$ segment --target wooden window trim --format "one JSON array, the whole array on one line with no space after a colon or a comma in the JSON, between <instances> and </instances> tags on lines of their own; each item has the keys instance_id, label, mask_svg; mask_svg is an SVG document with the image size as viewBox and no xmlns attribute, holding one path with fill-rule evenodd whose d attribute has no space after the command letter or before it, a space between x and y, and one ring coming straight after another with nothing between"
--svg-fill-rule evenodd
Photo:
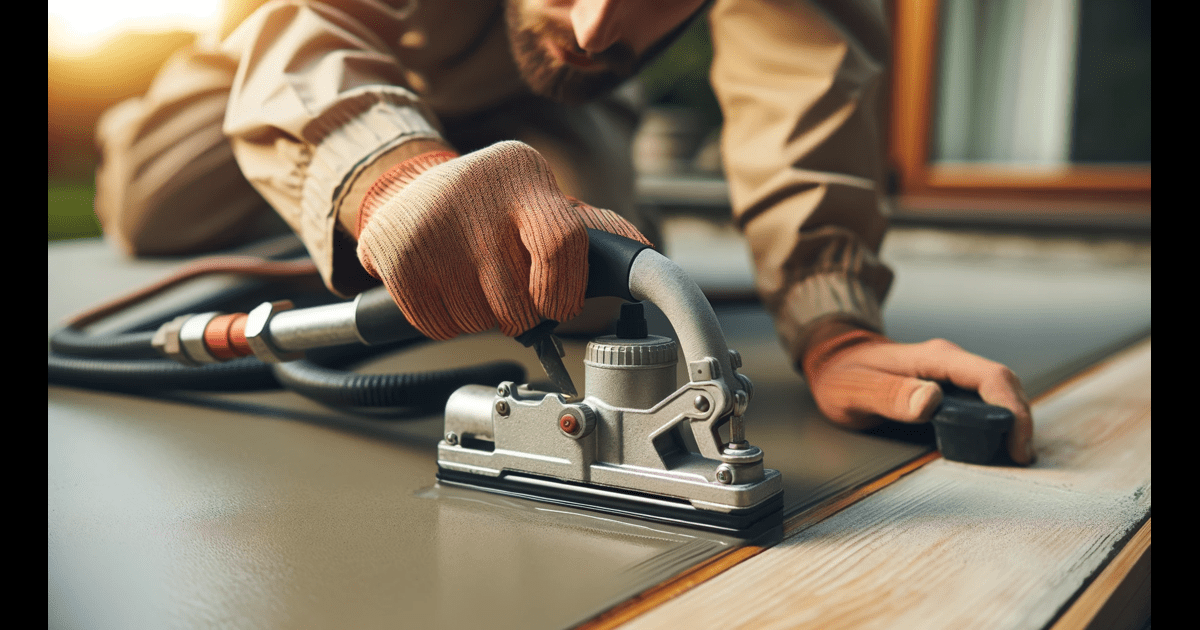
<instances>
[{"instance_id":1,"label":"wooden window trim","mask_svg":"<svg viewBox=\"0 0 1200 630\"><path fill-rule=\"evenodd\" d=\"M939 0L893 0L893 51L889 156L899 178L899 206L921 210L943 210L953 207L972 210L1023 211L1042 202L1067 202L1067 207L1047 207L1042 212L1077 212L1090 210L1107 213L1136 214L1149 218L1151 194L1151 165L1066 165L1055 168L1035 168L994 164L935 164L930 162L931 126L935 109Z\"/></svg>"}]
</instances>

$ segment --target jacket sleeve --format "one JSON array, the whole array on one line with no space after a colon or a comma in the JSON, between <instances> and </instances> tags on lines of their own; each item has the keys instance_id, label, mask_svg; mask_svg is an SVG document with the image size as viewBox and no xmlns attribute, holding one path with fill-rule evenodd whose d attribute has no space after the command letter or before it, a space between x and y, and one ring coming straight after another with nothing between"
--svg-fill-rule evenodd
<instances>
[{"instance_id":1,"label":"jacket sleeve","mask_svg":"<svg viewBox=\"0 0 1200 630\"><path fill-rule=\"evenodd\" d=\"M800 0L717 0L710 17L714 44L712 81L724 115L722 147L735 221L748 239L756 266L757 290L775 319L780 338L794 363L798 366L814 324L833 317L882 331L881 304L891 284L892 272L876 258L886 228L882 190L884 72L889 43L883 8L869 9L851 1L824 9Z\"/></svg>"},{"instance_id":2,"label":"jacket sleeve","mask_svg":"<svg viewBox=\"0 0 1200 630\"><path fill-rule=\"evenodd\" d=\"M288 223L306 245L328 287L344 295L353 293L366 278L354 254L353 238L337 230L339 212L356 212L351 191L362 187L363 175L378 169L377 161L411 140L440 140L435 117L407 85L406 74L389 45L398 39L404 14L377 2L343 3L342 10L318 3L271 2L252 14L221 45L221 52L237 63L223 125L242 174Z\"/></svg>"},{"instance_id":3,"label":"jacket sleeve","mask_svg":"<svg viewBox=\"0 0 1200 630\"><path fill-rule=\"evenodd\" d=\"M281 222L241 173L222 130L229 90L237 66L229 59L201 46L191 46L175 54L160 70L145 95L126 100L104 113L98 122L95 136L102 160L97 171L95 209L108 239L132 255L188 254L214 250L281 230Z\"/></svg>"}]
</instances>

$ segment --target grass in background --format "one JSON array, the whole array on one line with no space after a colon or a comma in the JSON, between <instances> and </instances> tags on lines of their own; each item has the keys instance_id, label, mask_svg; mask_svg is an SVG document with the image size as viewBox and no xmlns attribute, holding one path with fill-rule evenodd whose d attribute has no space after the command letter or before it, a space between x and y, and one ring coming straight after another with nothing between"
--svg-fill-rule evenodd
<instances>
[{"instance_id":1,"label":"grass in background","mask_svg":"<svg viewBox=\"0 0 1200 630\"><path fill-rule=\"evenodd\" d=\"M101 229L93 210L94 183L89 180L48 180L48 241L97 237L101 235Z\"/></svg>"}]
</instances>

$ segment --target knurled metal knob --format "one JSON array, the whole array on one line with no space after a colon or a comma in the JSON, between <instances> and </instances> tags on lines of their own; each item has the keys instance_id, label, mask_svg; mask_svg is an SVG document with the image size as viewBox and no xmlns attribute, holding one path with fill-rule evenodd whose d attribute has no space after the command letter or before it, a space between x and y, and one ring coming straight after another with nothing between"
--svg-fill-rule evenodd
<instances>
[{"instance_id":1,"label":"knurled metal knob","mask_svg":"<svg viewBox=\"0 0 1200 630\"><path fill-rule=\"evenodd\" d=\"M588 405L577 404L566 407L560 415L558 425L563 434L574 439L579 439L590 434L595 427L597 422L596 414Z\"/></svg>"},{"instance_id":2,"label":"knurled metal knob","mask_svg":"<svg viewBox=\"0 0 1200 630\"><path fill-rule=\"evenodd\" d=\"M678 344L670 338L653 335L637 339L622 339L612 335L597 338L587 345L584 360L586 365L605 367L615 367L644 368L674 365L678 359Z\"/></svg>"}]
</instances>

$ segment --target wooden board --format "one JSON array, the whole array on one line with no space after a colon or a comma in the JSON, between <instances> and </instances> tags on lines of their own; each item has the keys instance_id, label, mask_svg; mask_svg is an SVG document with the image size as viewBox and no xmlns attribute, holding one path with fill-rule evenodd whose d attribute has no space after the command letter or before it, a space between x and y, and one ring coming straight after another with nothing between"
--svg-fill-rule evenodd
<instances>
[{"instance_id":1,"label":"wooden board","mask_svg":"<svg viewBox=\"0 0 1200 630\"><path fill-rule=\"evenodd\" d=\"M794 531L784 542L655 607L620 627L628 629L698 627L797 628L1043 628L1055 620L1087 584L1093 584L1061 619L1059 627L1101 626L1110 619L1096 617L1112 601L1108 614L1137 618L1141 601L1149 602L1149 514L1151 502L1151 343L1147 340L1082 378L1042 398L1035 406L1037 465L1021 470L973 466L938 460L828 518ZM1111 573L1091 580L1122 547L1132 548ZM1124 543L1141 526L1132 546ZM1132 590L1114 601L1114 591Z\"/></svg>"}]
</instances>

